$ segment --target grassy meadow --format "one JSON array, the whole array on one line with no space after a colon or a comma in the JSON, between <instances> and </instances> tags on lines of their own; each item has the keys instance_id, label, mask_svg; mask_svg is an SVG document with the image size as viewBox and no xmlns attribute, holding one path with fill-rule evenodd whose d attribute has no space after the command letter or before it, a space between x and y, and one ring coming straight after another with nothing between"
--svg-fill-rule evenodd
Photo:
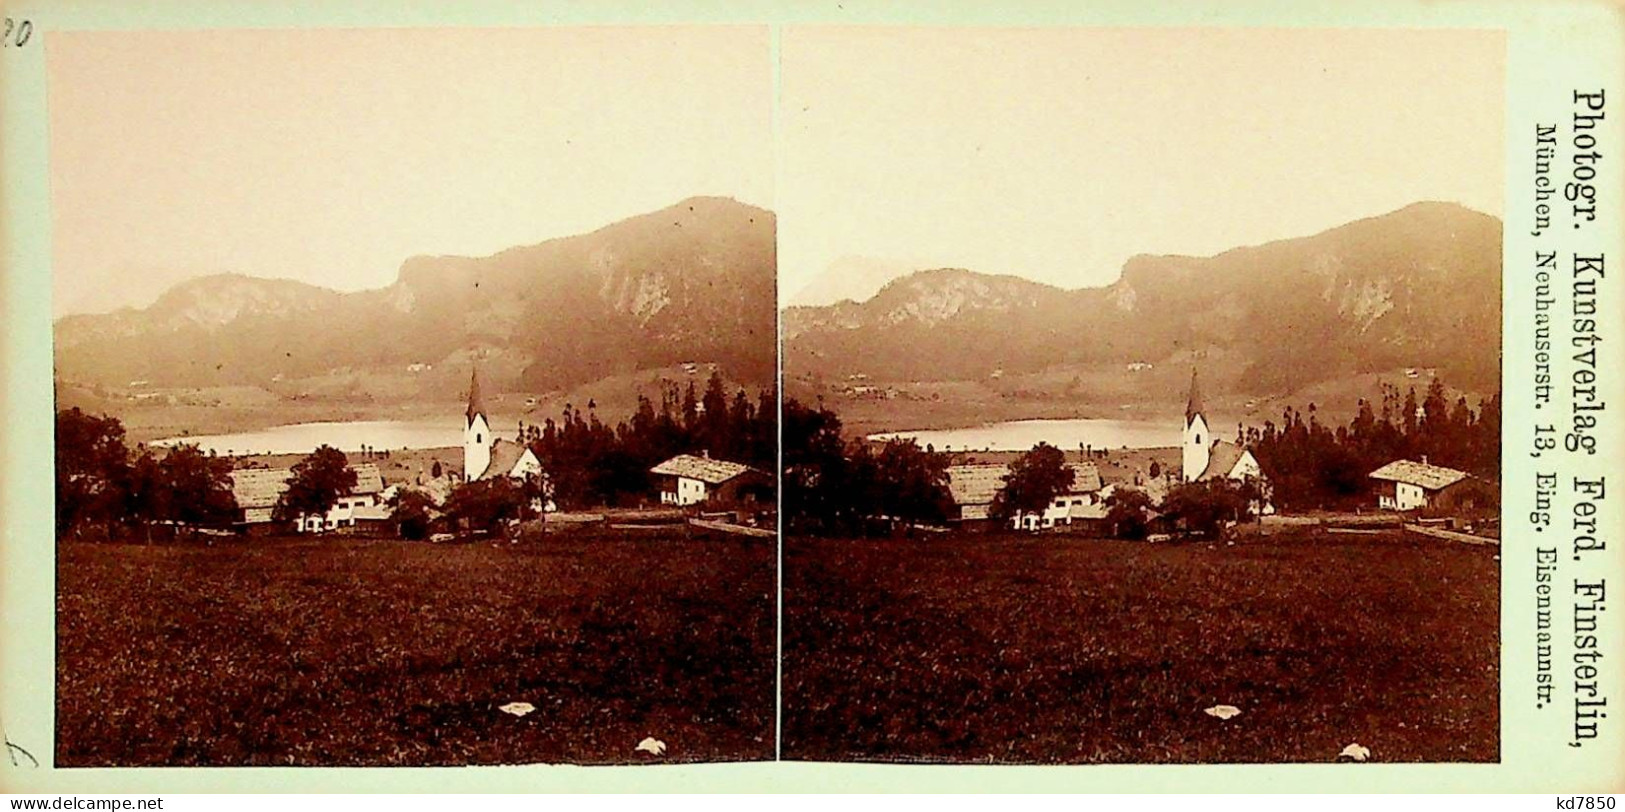
<instances>
[{"instance_id":1,"label":"grassy meadow","mask_svg":"<svg viewBox=\"0 0 1625 812\"><path fill-rule=\"evenodd\" d=\"M1493 762L1499 760L1499 550L1400 536L1345 536L1306 532L1235 542L1142 543L1058 536L962 535L893 540L787 539L785 561L784 756L794 760L1025 763L1328 762L1353 742L1369 748L1373 762ZM1241 714L1223 721L1203 710L1232 704Z\"/></svg>"},{"instance_id":2,"label":"grassy meadow","mask_svg":"<svg viewBox=\"0 0 1625 812\"><path fill-rule=\"evenodd\" d=\"M342 538L237 540L212 546L63 543L58 552L57 766L333 765L449 765L544 762L619 763L761 759L771 757L774 743L774 545L768 540L550 536L533 544L437 544ZM660 758L634 749L647 736L666 742ZM510 702L530 702L536 710L521 717L498 710Z\"/></svg>"}]
</instances>

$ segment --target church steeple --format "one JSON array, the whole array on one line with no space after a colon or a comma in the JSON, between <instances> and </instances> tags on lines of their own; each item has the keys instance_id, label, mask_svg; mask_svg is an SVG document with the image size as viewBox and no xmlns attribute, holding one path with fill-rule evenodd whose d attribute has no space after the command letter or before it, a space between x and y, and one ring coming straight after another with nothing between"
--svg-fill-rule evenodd
<instances>
[{"instance_id":1,"label":"church steeple","mask_svg":"<svg viewBox=\"0 0 1625 812\"><path fill-rule=\"evenodd\" d=\"M1187 406L1185 412L1185 425L1188 427L1196 416L1203 414L1204 410L1201 393L1199 388L1196 368L1193 366L1190 385L1187 398Z\"/></svg>"},{"instance_id":2,"label":"church steeple","mask_svg":"<svg viewBox=\"0 0 1625 812\"><path fill-rule=\"evenodd\" d=\"M465 426L473 423L476 416L486 416L487 423L489 419L481 392L478 369L475 365L471 374L471 380L468 403L465 415L466 419Z\"/></svg>"}]
</instances>

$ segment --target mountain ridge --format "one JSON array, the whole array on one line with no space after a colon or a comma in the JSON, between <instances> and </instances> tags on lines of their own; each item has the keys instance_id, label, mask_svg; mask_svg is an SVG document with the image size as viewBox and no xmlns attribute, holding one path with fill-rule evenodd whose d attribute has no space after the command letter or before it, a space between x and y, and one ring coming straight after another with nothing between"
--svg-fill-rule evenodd
<instances>
[{"instance_id":1,"label":"mountain ridge","mask_svg":"<svg viewBox=\"0 0 1625 812\"><path fill-rule=\"evenodd\" d=\"M786 370L830 378L860 373L896 380L976 379L998 371L1035 371L1057 365L1163 361L1191 353L1238 354L1244 367L1237 388L1260 393L1295 387L1333 375L1396 367L1438 367L1475 384L1499 380L1500 220L1453 203L1425 201L1306 235L1233 248L1208 256L1141 254L1127 259L1117 279L1107 285L1067 289L1021 279L1035 299L989 310L962 296L968 306L947 314L925 308L932 318L898 318L911 310L885 290L920 290L927 302L948 295L932 287L939 270L917 271L893 281L869 300L817 307L799 306L783 310ZM989 284L1008 278L961 270L953 285L967 286L965 274Z\"/></svg>"},{"instance_id":2,"label":"mountain ridge","mask_svg":"<svg viewBox=\"0 0 1625 812\"><path fill-rule=\"evenodd\" d=\"M164 385L262 384L272 378L320 375L332 369L424 365L475 356L497 356L501 386L543 389L566 387L609 374L696 359L722 362L748 379L764 379L774 367L775 218L772 212L727 198L695 196L658 210L620 220L585 233L509 248L481 257L418 255L403 260L394 282L379 288L343 292L299 281L224 273L191 278L170 287L149 307L61 317L54 322L59 376L113 385L137 378Z\"/></svg>"}]
</instances>

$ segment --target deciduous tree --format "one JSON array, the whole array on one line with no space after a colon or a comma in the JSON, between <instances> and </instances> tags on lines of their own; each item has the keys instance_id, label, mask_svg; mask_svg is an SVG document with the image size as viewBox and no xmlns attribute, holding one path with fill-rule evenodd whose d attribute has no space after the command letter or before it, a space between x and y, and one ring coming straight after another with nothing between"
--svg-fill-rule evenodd
<instances>
[{"instance_id":1,"label":"deciduous tree","mask_svg":"<svg viewBox=\"0 0 1625 812\"><path fill-rule=\"evenodd\" d=\"M305 516L324 516L342 497L351 493L357 483L356 472L348 466L347 456L341 451L328 445L322 445L293 466L287 489L279 499L272 514L280 521L296 520Z\"/></svg>"},{"instance_id":2,"label":"deciduous tree","mask_svg":"<svg viewBox=\"0 0 1625 812\"><path fill-rule=\"evenodd\" d=\"M159 462L160 478L164 492L165 518L180 525L192 528L230 524L237 509L230 478L231 461L217 456L212 452L204 453L196 444L181 444L170 449ZM350 485L354 485L354 473L350 474Z\"/></svg>"},{"instance_id":3,"label":"deciduous tree","mask_svg":"<svg viewBox=\"0 0 1625 812\"><path fill-rule=\"evenodd\" d=\"M1138 489L1118 486L1106 500L1107 510L1106 521L1112 528L1113 536L1129 539L1144 539L1149 531L1149 511L1152 505L1149 495Z\"/></svg>"},{"instance_id":4,"label":"deciduous tree","mask_svg":"<svg viewBox=\"0 0 1625 812\"><path fill-rule=\"evenodd\" d=\"M1008 519L1020 513L1035 513L1043 511L1055 496L1073 485L1074 473L1066 463L1064 451L1042 442L1023 454L1011 465L1004 479L1004 484L995 495L990 512L995 518Z\"/></svg>"},{"instance_id":5,"label":"deciduous tree","mask_svg":"<svg viewBox=\"0 0 1625 812\"><path fill-rule=\"evenodd\" d=\"M124 508L124 486L128 478L129 461L123 425L113 417L88 415L76 407L56 414L55 429L55 470L57 531L59 535L77 534L87 528L96 527L106 530L111 523L120 518Z\"/></svg>"}]
</instances>

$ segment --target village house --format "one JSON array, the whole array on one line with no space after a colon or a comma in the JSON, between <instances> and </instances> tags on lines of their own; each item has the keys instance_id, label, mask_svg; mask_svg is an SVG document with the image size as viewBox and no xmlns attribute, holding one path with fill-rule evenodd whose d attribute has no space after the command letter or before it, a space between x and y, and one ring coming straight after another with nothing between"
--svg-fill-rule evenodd
<instances>
[{"instance_id":1,"label":"village house","mask_svg":"<svg viewBox=\"0 0 1625 812\"><path fill-rule=\"evenodd\" d=\"M740 463L710 458L707 453L700 456L681 454L654 466L649 472L655 477L661 503L665 505L684 506L708 503L726 504L751 501L765 501L771 498L772 480L767 474Z\"/></svg>"},{"instance_id":2,"label":"village house","mask_svg":"<svg viewBox=\"0 0 1625 812\"><path fill-rule=\"evenodd\" d=\"M1101 519L1105 516L1101 495L1103 482L1094 462L1073 462L1066 465L1073 473L1073 484L1062 493L1057 494L1041 513L1019 512L1010 519L1011 529L1037 530ZM1011 469L1005 463L972 463L948 466L948 489L953 504L948 519L952 523L967 527L992 526L991 506Z\"/></svg>"},{"instance_id":3,"label":"village house","mask_svg":"<svg viewBox=\"0 0 1625 812\"><path fill-rule=\"evenodd\" d=\"M1379 483L1376 488L1379 509L1404 512L1413 511L1448 512L1470 511L1492 507L1499 501L1492 484L1459 470L1427 464L1425 456L1422 461L1400 460L1391 462L1370 473L1369 477Z\"/></svg>"},{"instance_id":4,"label":"village house","mask_svg":"<svg viewBox=\"0 0 1625 812\"><path fill-rule=\"evenodd\" d=\"M349 493L339 498L326 514L303 516L295 520L294 529L299 532L320 532L351 529L362 529L389 520L389 508L382 503L383 482L381 473L376 464L364 463L350 466L356 477L356 483ZM275 532L279 525L274 520L274 509L282 494L287 490L292 471L288 468L271 469L242 469L231 471L232 489L239 511L233 526L241 532L260 534Z\"/></svg>"},{"instance_id":5,"label":"village house","mask_svg":"<svg viewBox=\"0 0 1625 812\"><path fill-rule=\"evenodd\" d=\"M1069 525L1088 519L1103 519L1105 514L1100 496L1102 481L1095 464L1091 462L1066 464L1073 474L1073 483L1062 492L1056 495L1041 513L1030 513L1018 512L1012 518L1012 528L1032 530L1052 528L1061 525Z\"/></svg>"}]
</instances>

